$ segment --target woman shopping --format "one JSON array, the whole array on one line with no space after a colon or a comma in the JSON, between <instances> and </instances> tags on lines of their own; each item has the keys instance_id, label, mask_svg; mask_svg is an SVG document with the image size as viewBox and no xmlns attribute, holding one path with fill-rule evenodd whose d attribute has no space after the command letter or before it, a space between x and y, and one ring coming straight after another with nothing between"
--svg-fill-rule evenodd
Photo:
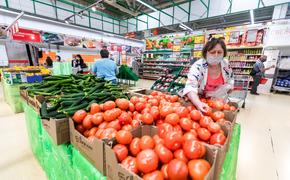
<instances>
[{"instance_id":1,"label":"woman shopping","mask_svg":"<svg viewBox=\"0 0 290 180\"><path fill-rule=\"evenodd\" d=\"M229 66L228 62L223 58L226 57L227 51L226 46L223 40L221 39L212 38L211 40L207 42L202 51L203 58L195 62L192 66L188 75L188 79L185 87L183 91L183 95L188 97L191 102L200 110L204 112L208 109L208 105L200 100L199 95L207 97L215 97L219 94L225 94L229 92L233 88L234 82L232 70Z\"/></svg>"}]
</instances>

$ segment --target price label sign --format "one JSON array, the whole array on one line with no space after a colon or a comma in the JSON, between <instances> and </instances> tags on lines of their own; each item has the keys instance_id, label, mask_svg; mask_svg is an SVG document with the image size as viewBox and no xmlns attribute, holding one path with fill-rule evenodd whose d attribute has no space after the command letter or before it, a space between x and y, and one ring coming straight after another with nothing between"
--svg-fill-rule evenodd
<instances>
[{"instance_id":1,"label":"price label sign","mask_svg":"<svg viewBox=\"0 0 290 180\"><path fill-rule=\"evenodd\" d=\"M173 47L173 51L176 52L177 52L181 50L181 46L177 45L174 45Z\"/></svg>"},{"instance_id":2,"label":"price label sign","mask_svg":"<svg viewBox=\"0 0 290 180\"><path fill-rule=\"evenodd\" d=\"M199 44L201 44L205 42L205 37L202 35L198 36L195 36L194 43Z\"/></svg>"},{"instance_id":3,"label":"price label sign","mask_svg":"<svg viewBox=\"0 0 290 180\"><path fill-rule=\"evenodd\" d=\"M202 57L202 51L195 51L194 50L193 55L194 58L198 58Z\"/></svg>"}]
</instances>

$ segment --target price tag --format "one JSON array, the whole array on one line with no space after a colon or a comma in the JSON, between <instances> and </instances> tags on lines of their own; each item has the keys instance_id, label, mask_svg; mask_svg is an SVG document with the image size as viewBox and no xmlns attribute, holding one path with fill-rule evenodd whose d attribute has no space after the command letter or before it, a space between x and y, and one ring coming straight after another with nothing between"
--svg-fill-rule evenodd
<instances>
[{"instance_id":1,"label":"price tag","mask_svg":"<svg viewBox=\"0 0 290 180\"><path fill-rule=\"evenodd\" d=\"M177 45L174 45L173 47L173 51L176 52L177 52L181 50L181 46Z\"/></svg>"},{"instance_id":2,"label":"price tag","mask_svg":"<svg viewBox=\"0 0 290 180\"><path fill-rule=\"evenodd\" d=\"M205 41L205 37L202 35L198 36L195 36L194 43L199 44L206 42Z\"/></svg>"},{"instance_id":3,"label":"price tag","mask_svg":"<svg viewBox=\"0 0 290 180\"><path fill-rule=\"evenodd\" d=\"M202 51L194 51L193 56L194 58L198 58L202 57Z\"/></svg>"},{"instance_id":4,"label":"price tag","mask_svg":"<svg viewBox=\"0 0 290 180\"><path fill-rule=\"evenodd\" d=\"M224 37L224 34L212 34L213 39L214 38L217 38Z\"/></svg>"}]
</instances>

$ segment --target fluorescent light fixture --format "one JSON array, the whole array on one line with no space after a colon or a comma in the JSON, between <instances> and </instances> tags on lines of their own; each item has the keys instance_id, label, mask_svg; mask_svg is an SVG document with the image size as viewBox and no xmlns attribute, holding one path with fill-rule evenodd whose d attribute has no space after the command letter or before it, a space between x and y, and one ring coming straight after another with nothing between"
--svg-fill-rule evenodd
<instances>
[{"instance_id":1,"label":"fluorescent light fixture","mask_svg":"<svg viewBox=\"0 0 290 180\"><path fill-rule=\"evenodd\" d=\"M65 20L66 25L67 24L71 24L69 22L69 20Z\"/></svg>"},{"instance_id":2,"label":"fluorescent light fixture","mask_svg":"<svg viewBox=\"0 0 290 180\"><path fill-rule=\"evenodd\" d=\"M193 29L182 23L180 23L180 27L183 28L184 28L190 31L193 31Z\"/></svg>"},{"instance_id":3,"label":"fluorescent light fixture","mask_svg":"<svg viewBox=\"0 0 290 180\"><path fill-rule=\"evenodd\" d=\"M252 8L250 11L251 24L254 24L254 10Z\"/></svg>"},{"instance_id":4,"label":"fluorescent light fixture","mask_svg":"<svg viewBox=\"0 0 290 180\"><path fill-rule=\"evenodd\" d=\"M157 9L150 5L146 3L141 0L138 0L136 1L151 9L154 11L159 11Z\"/></svg>"},{"instance_id":5,"label":"fluorescent light fixture","mask_svg":"<svg viewBox=\"0 0 290 180\"><path fill-rule=\"evenodd\" d=\"M91 10L95 12L97 10L96 6L94 6L90 9L93 9Z\"/></svg>"},{"instance_id":6,"label":"fluorescent light fixture","mask_svg":"<svg viewBox=\"0 0 290 180\"><path fill-rule=\"evenodd\" d=\"M180 24L179 27L183 29L183 30L187 30L187 28L186 28Z\"/></svg>"}]
</instances>

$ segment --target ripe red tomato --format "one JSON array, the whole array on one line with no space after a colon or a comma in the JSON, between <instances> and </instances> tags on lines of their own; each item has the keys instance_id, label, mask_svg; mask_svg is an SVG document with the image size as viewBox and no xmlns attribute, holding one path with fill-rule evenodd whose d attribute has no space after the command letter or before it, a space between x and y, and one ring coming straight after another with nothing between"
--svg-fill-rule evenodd
<instances>
[{"instance_id":1,"label":"ripe red tomato","mask_svg":"<svg viewBox=\"0 0 290 180\"><path fill-rule=\"evenodd\" d=\"M139 102L139 98L137 96L133 96L130 98L130 102L134 104L135 105L137 105L135 104Z\"/></svg>"},{"instance_id":2,"label":"ripe red tomato","mask_svg":"<svg viewBox=\"0 0 290 180\"><path fill-rule=\"evenodd\" d=\"M176 102L177 102L179 98L177 95L172 95L174 96L170 96L170 102L173 102L171 103Z\"/></svg>"},{"instance_id":3,"label":"ripe red tomato","mask_svg":"<svg viewBox=\"0 0 290 180\"><path fill-rule=\"evenodd\" d=\"M189 131L192 127L192 121L188 118L181 118L179 123L180 123L181 128L185 131Z\"/></svg>"},{"instance_id":4,"label":"ripe red tomato","mask_svg":"<svg viewBox=\"0 0 290 180\"><path fill-rule=\"evenodd\" d=\"M208 173L211 167L211 166L206 160L202 159L199 159L195 160L191 160L188 164L189 173L192 179L201 180L203 180Z\"/></svg>"},{"instance_id":5,"label":"ripe red tomato","mask_svg":"<svg viewBox=\"0 0 290 180\"><path fill-rule=\"evenodd\" d=\"M208 116L203 116L200 120L199 124L200 124L201 127L207 128L210 123L210 122L214 121Z\"/></svg>"},{"instance_id":6,"label":"ripe red tomato","mask_svg":"<svg viewBox=\"0 0 290 180\"><path fill-rule=\"evenodd\" d=\"M144 123L144 124L149 125L153 123L154 121L153 117L150 113L146 113L141 116L141 121L145 122Z\"/></svg>"},{"instance_id":7,"label":"ripe red tomato","mask_svg":"<svg viewBox=\"0 0 290 180\"><path fill-rule=\"evenodd\" d=\"M91 120L94 125L98 125L103 122L103 113L97 113L95 114L94 114Z\"/></svg>"},{"instance_id":8,"label":"ripe red tomato","mask_svg":"<svg viewBox=\"0 0 290 180\"><path fill-rule=\"evenodd\" d=\"M124 125L122 128L122 130L127 130L128 131L132 130L133 126L132 128L132 125L128 124L129 125Z\"/></svg>"},{"instance_id":9,"label":"ripe red tomato","mask_svg":"<svg viewBox=\"0 0 290 180\"><path fill-rule=\"evenodd\" d=\"M172 132L168 132L165 136L164 141L164 145L171 150L174 151L180 148L182 144L182 134L179 134L181 133L174 131L170 131Z\"/></svg>"},{"instance_id":10,"label":"ripe red tomato","mask_svg":"<svg viewBox=\"0 0 290 180\"><path fill-rule=\"evenodd\" d=\"M84 119L82 123L82 124L85 129L91 129L93 126L93 124L91 120L93 116L89 114L84 118Z\"/></svg>"},{"instance_id":11,"label":"ripe red tomato","mask_svg":"<svg viewBox=\"0 0 290 180\"><path fill-rule=\"evenodd\" d=\"M187 108L189 111L190 113L191 111L197 109L193 106L187 106Z\"/></svg>"},{"instance_id":12,"label":"ripe red tomato","mask_svg":"<svg viewBox=\"0 0 290 180\"><path fill-rule=\"evenodd\" d=\"M119 115L118 119L121 125L126 125L131 123L132 122L132 118L131 117L128 113L124 111L125 112L122 112L120 116Z\"/></svg>"},{"instance_id":13,"label":"ripe red tomato","mask_svg":"<svg viewBox=\"0 0 290 180\"><path fill-rule=\"evenodd\" d=\"M221 111L217 111L213 113L212 114L211 116L215 122L216 121L219 119L221 119L225 117L225 114Z\"/></svg>"},{"instance_id":14,"label":"ripe red tomato","mask_svg":"<svg viewBox=\"0 0 290 180\"><path fill-rule=\"evenodd\" d=\"M199 158L203 158L205 156L206 152L206 148L202 143L201 149L201 153Z\"/></svg>"},{"instance_id":15,"label":"ripe red tomato","mask_svg":"<svg viewBox=\"0 0 290 180\"><path fill-rule=\"evenodd\" d=\"M168 115L174 112L173 108L170 106L164 106L162 107L161 107L160 111L160 115L163 119L164 118Z\"/></svg>"},{"instance_id":16,"label":"ripe red tomato","mask_svg":"<svg viewBox=\"0 0 290 180\"><path fill-rule=\"evenodd\" d=\"M204 115L209 116L211 115L212 111L212 109L210 107L206 109L203 113Z\"/></svg>"},{"instance_id":17,"label":"ripe red tomato","mask_svg":"<svg viewBox=\"0 0 290 180\"><path fill-rule=\"evenodd\" d=\"M158 120L160 116L159 109L153 108L151 108L150 113L152 116L154 120Z\"/></svg>"},{"instance_id":18,"label":"ripe red tomato","mask_svg":"<svg viewBox=\"0 0 290 180\"><path fill-rule=\"evenodd\" d=\"M192 110L190 113L190 116L193 121L199 121L201 119L202 115L200 112L201 111L196 110Z\"/></svg>"},{"instance_id":19,"label":"ripe red tomato","mask_svg":"<svg viewBox=\"0 0 290 180\"><path fill-rule=\"evenodd\" d=\"M95 136L96 137L99 139L101 138L101 134L103 133L104 129L99 128L96 133Z\"/></svg>"},{"instance_id":20,"label":"ripe red tomato","mask_svg":"<svg viewBox=\"0 0 290 180\"><path fill-rule=\"evenodd\" d=\"M153 96L157 96L158 95L158 91L152 91L150 94Z\"/></svg>"},{"instance_id":21,"label":"ripe red tomato","mask_svg":"<svg viewBox=\"0 0 290 180\"><path fill-rule=\"evenodd\" d=\"M230 110L230 105L226 104L224 104L223 109L224 110Z\"/></svg>"},{"instance_id":22,"label":"ripe red tomato","mask_svg":"<svg viewBox=\"0 0 290 180\"><path fill-rule=\"evenodd\" d=\"M154 147L156 148L154 149L156 154L158 155L159 159L162 163L166 163L165 164L170 162L173 158L173 153L167 148L163 145L162 144L158 144Z\"/></svg>"},{"instance_id":23,"label":"ripe red tomato","mask_svg":"<svg viewBox=\"0 0 290 180\"><path fill-rule=\"evenodd\" d=\"M158 106L159 104L158 100L156 99L149 99L148 102L151 106Z\"/></svg>"},{"instance_id":24,"label":"ripe red tomato","mask_svg":"<svg viewBox=\"0 0 290 180\"><path fill-rule=\"evenodd\" d=\"M164 140L157 135L155 135L154 134L153 139L155 143L155 145L162 144L164 144Z\"/></svg>"},{"instance_id":25,"label":"ripe red tomato","mask_svg":"<svg viewBox=\"0 0 290 180\"><path fill-rule=\"evenodd\" d=\"M185 156L189 159L198 159L200 156L202 152L202 147L203 145L199 142L195 140L188 140L183 143L183 149Z\"/></svg>"},{"instance_id":26,"label":"ripe red tomato","mask_svg":"<svg viewBox=\"0 0 290 180\"><path fill-rule=\"evenodd\" d=\"M130 131L123 130L119 130L121 131L118 131L116 135L116 139L119 144L124 144L122 145L130 144L132 140L133 136Z\"/></svg>"},{"instance_id":27,"label":"ripe red tomato","mask_svg":"<svg viewBox=\"0 0 290 180\"><path fill-rule=\"evenodd\" d=\"M225 123L230 121L228 121L223 118L221 119L219 119L215 122L221 124L222 125L227 124Z\"/></svg>"},{"instance_id":28,"label":"ripe red tomato","mask_svg":"<svg viewBox=\"0 0 290 180\"><path fill-rule=\"evenodd\" d=\"M154 171L150 173L146 174L143 176L143 180L164 180L164 178L162 172L158 170Z\"/></svg>"},{"instance_id":29,"label":"ripe red tomato","mask_svg":"<svg viewBox=\"0 0 290 180\"><path fill-rule=\"evenodd\" d=\"M209 140L211 135L210 131L207 130L209 129L204 128L200 128L197 130L198 136L199 138L204 141L208 141Z\"/></svg>"},{"instance_id":30,"label":"ripe red tomato","mask_svg":"<svg viewBox=\"0 0 290 180\"><path fill-rule=\"evenodd\" d=\"M174 126L178 124L180 120L178 115L175 113L170 113L172 114L168 114L165 119L165 122L170 124Z\"/></svg>"},{"instance_id":31,"label":"ripe red tomato","mask_svg":"<svg viewBox=\"0 0 290 180\"><path fill-rule=\"evenodd\" d=\"M123 163L121 163L124 168L132 172L137 174L138 173L137 162L136 158L129 156L125 158L122 162Z\"/></svg>"},{"instance_id":32,"label":"ripe red tomato","mask_svg":"<svg viewBox=\"0 0 290 180\"><path fill-rule=\"evenodd\" d=\"M99 104L95 103L93 103L90 108L90 114L94 115L95 114L101 112L101 109Z\"/></svg>"},{"instance_id":33,"label":"ripe red tomato","mask_svg":"<svg viewBox=\"0 0 290 180\"><path fill-rule=\"evenodd\" d=\"M181 134L182 136L183 134L183 133L182 129L180 125L176 125L173 127L173 131L175 131Z\"/></svg>"},{"instance_id":34,"label":"ripe red tomato","mask_svg":"<svg viewBox=\"0 0 290 180\"><path fill-rule=\"evenodd\" d=\"M181 149L179 149L175 151L174 154L174 158L184 161L186 164L188 161L188 159L185 155L183 150Z\"/></svg>"},{"instance_id":35,"label":"ripe red tomato","mask_svg":"<svg viewBox=\"0 0 290 180\"><path fill-rule=\"evenodd\" d=\"M183 136L183 142L187 141L188 140L198 140L197 136L197 132L195 135L193 132L186 132Z\"/></svg>"},{"instance_id":36,"label":"ripe red tomato","mask_svg":"<svg viewBox=\"0 0 290 180\"><path fill-rule=\"evenodd\" d=\"M103 117L105 121L109 122L115 120L117 117L116 118L117 112L112 109L113 110L108 110L104 112Z\"/></svg>"},{"instance_id":37,"label":"ripe red tomato","mask_svg":"<svg viewBox=\"0 0 290 180\"><path fill-rule=\"evenodd\" d=\"M212 133L216 133L220 131L221 129L220 125L214 122L210 122L209 127L208 125L208 130Z\"/></svg>"},{"instance_id":38,"label":"ripe red tomato","mask_svg":"<svg viewBox=\"0 0 290 180\"><path fill-rule=\"evenodd\" d=\"M158 126L164 123L164 121L162 120L157 120L155 124L157 126Z\"/></svg>"},{"instance_id":39,"label":"ripe red tomato","mask_svg":"<svg viewBox=\"0 0 290 180\"><path fill-rule=\"evenodd\" d=\"M97 127L100 129L105 129L109 123L107 122L103 122Z\"/></svg>"},{"instance_id":40,"label":"ripe red tomato","mask_svg":"<svg viewBox=\"0 0 290 180\"><path fill-rule=\"evenodd\" d=\"M163 166L162 164L161 171L163 175L164 179L168 179L168 164L164 164Z\"/></svg>"},{"instance_id":41,"label":"ripe red tomato","mask_svg":"<svg viewBox=\"0 0 290 180\"><path fill-rule=\"evenodd\" d=\"M213 106L213 108L219 110L223 110L224 104L222 101L216 100L218 101L214 101Z\"/></svg>"},{"instance_id":42,"label":"ripe red tomato","mask_svg":"<svg viewBox=\"0 0 290 180\"><path fill-rule=\"evenodd\" d=\"M236 109L236 107L234 106L230 106L230 111L235 111Z\"/></svg>"},{"instance_id":43,"label":"ripe red tomato","mask_svg":"<svg viewBox=\"0 0 290 180\"><path fill-rule=\"evenodd\" d=\"M136 111L141 112L146 106L146 104L141 102L139 102L135 104L135 107Z\"/></svg>"},{"instance_id":44,"label":"ripe red tomato","mask_svg":"<svg viewBox=\"0 0 290 180\"><path fill-rule=\"evenodd\" d=\"M83 119L85 118L87 114L86 111L82 110L79 110L75 112L72 118L76 123L82 123Z\"/></svg>"},{"instance_id":45,"label":"ripe red tomato","mask_svg":"<svg viewBox=\"0 0 290 180\"><path fill-rule=\"evenodd\" d=\"M121 129L121 126L118 119L117 120L111 121L107 126L107 128L113 128L117 130L117 131Z\"/></svg>"},{"instance_id":46,"label":"ripe red tomato","mask_svg":"<svg viewBox=\"0 0 290 180\"><path fill-rule=\"evenodd\" d=\"M105 128L100 136L100 139L110 139L115 137L117 132L114 128L106 128L106 130Z\"/></svg>"},{"instance_id":47,"label":"ripe red tomato","mask_svg":"<svg viewBox=\"0 0 290 180\"><path fill-rule=\"evenodd\" d=\"M173 126L171 124L167 123L164 123L158 126L158 135L162 138L164 138L166 134L172 131L173 131Z\"/></svg>"},{"instance_id":48,"label":"ripe red tomato","mask_svg":"<svg viewBox=\"0 0 290 180\"><path fill-rule=\"evenodd\" d=\"M187 180L188 174L188 168L185 162L181 160L177 159L175 159L171 161L170 162L168 165L168 178L174 180L172 179L177 180Z\"/></svg>"},{"instance_id":49,"label":"ripe red tomato","mask_svg":"<svg viewBox=\"0 0 290 180\"><path fill-rule=\"evenodd\" d=\"M115 108L116 106L115 102L113 101L108 101L104 103L103 107L104 111L110 110Z\"/></svg>"},{"instance_id":50,"label":"ripe red tomato","mask_svg":"<svg viewBox=\"0 0 290 180\"><path fill-rule=\"evenodd\" d=\"M116 101L115 101L117 106L122 110L127 110L129 107L129 101L126 99L122 98L120 99L116 99Z\"/></svg>"},{"instance_id":51,"label":"ripe red tomato","mask_svg":"<svg viewBox=\"0 0 290 180\"><path fill-rule=\"evenodd\" d=\"M149 137L151 136L146 135L144 136L142 136L140 140L139 145L141 149L141 150L150 149L154 149L155 143L153 139L154 138Z\"/></svg>"},{"instance_id":52,"label":"ripe red tomato","mask_svg":"<svg viewBox=\"0 0 290 180\"><path fill-rule=\"evenodd\" d=\"M135 110L135 106L131 101L129 104L129 110L130 112L134 112Z\"/></svg>"},{"instance_id":53,"label":"ripe red tomato","mask_svg":"<svg viewBox=\"0 0 290 180\"><path fill-rule=\"evenodd\" d=\"M146 107L141 111L141 114L150 113L150 108Z\"/></svg>"},{"instance_id":54,"label":"ripe red tomato","mask_svg":"<svg viewBox=\"0 0 290 180\"><path fill-rule=\"evenodd\" d=\"M224 134L220 133L216 133L212 135L210 139L210 144L214 145L218 145L216 144L220 145L224 145L224 144L226 140L226 136Z\"/></svg>"},{"instance_id":55,"label":"ripe red tomato","mask_svg":"<svg viewBox=\"0 0 290 180\"><path fill-rule=\"evenodd\" d=\"M128 155L128 150L126 146L121 144L118 144L114 146L113 149L119 162L122 162Z\"/></svg>"},{"instance_id":56,"label":"ripe red tomato","mask_svg":"<svg viewBox=\"0 0 290 180\"><path fill-rule=\"evenodd\" d=\"M132 120L131 124L133 128L135 128L139 126L140 126L140 121L138 120Z\"/></svg>"},{"instance_id":57,"label":"ripe red tomato","mask_svg":"<svg viewBox=\"0 0 290 180\"><path fill-rule=\"evenodd\" d=\"M137 159L137 167L140 172L144 173L148 173L152 172L157 169L158 165L158 157L156 153L151 149L147 149L142 151L137 155L136 161Z\"/></svg>"},{"instance_id":58,"label":"ripe red tomato","mask_svg":"<svg viewBox=\"0 0 290 180\"><path fill-rule=\"evenodd\" d=\"M130 144L130 151L133 156L135 156L141 151L140 144L140 138L136 137L135 137Z\"/></svg>"},{"instance_id":59,"label":"ripe red tomato","mask_svg":"<svg viewBox=\"0 0 290 180\"><path fill-rule=\"evenodd\" d=\"M76 126L76 130L80 133L82 133L80 134L84 133L85 129L82 124L80 124Z\"/></svg>"},{"instance_id":60,"label":"ripe red tomato","mask_svg":"<svg viewBox=\"0 0 290 180\"><path fill-rule=\"evenodd\" d=\"M187 117L189 113L189 111L186 107L182 106L179 106L181 107L177 107L175 110L175 113L178 114L180 118Z\"/></svg>"},{"instance_id":61,"label":"ripe red tomato","mask_svg":"<svg viewBox=\"0 0 290 180\"><path fill-rule=\"evenodd\" d=\"M87 135L91 136L94 136L96 133L98 129L97 127L94 127L89 130L89 134Z\"/></svg>"},{"instance_id":62,"label":"ripe red tomato","mask_svg":"<svg viewBox=\"0 0 290 180\"><path fill-rule=\"evenodd\" d=\"M199 123L195 122L192 122L192 129L196 130L200 128L200 127Z\"/></svg>"},{"instance_id":63,"label":"ripe red tomato","mask_svg":"<svg viewBox=\"0 0 290 180\"><path fill-rule=\"evenodd\" d=\"M87 137L89 137L89 130L85 130L84 132L84 136Z\"/></svg>"}]
</instances>

